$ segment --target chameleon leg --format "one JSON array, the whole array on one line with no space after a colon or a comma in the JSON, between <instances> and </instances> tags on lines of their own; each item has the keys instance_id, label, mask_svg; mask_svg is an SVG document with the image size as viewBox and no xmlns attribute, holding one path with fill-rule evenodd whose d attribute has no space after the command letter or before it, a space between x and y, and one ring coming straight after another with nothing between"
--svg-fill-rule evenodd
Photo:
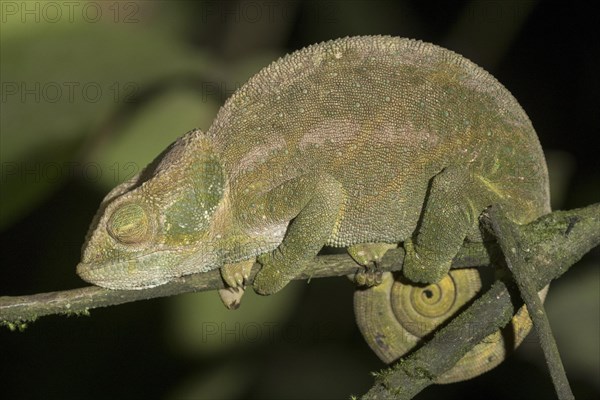
<instances>
[{"instance_id":1,"label":"chameleon leg","mask_svg":"<svg viewBox=\"0 0 600 400\"><path fill-rule=\"evenodd\" d=\"M433 178L423 210L420 223L414 236L403 243L406 253L403 268L403 274L413 282L433 283L438 282L448 273L452 260L462 245L467 234L475 229L478 224L478 217L488 204L488 196L482 185L477 185L472 174L466 166L452 166L445 169Z\"/></svg>"},{"instance_id":2,"label":"chameleon leg","mask_svg":"<svg viewBox=\"0 0 600 400\"><path fill-rule=\"evenodd\" d=\"M381 243L364 243L350 246L347 251L352 258L359 264L365 267L365 270L360 270L354 275L353 280L360 286L374 286L380 284L382 280L382 272L377 270L377 265L385 253L390 249L396 248L397 244Z\"/></svg>"},{"instance_id":3,"label":"chameleon leg","mask_svg":"<svg viewBox=\"0 0 600 400\"><path fill-rule=\"evenodd\" d=\"M219 295L224 305L229 309L237 309L239 306L245 290L245 284L248 280L249 274L256 259L251 259L232 264L226 264L220 269L223 280L229 287L219 289Z\"/></svg>"},{"instance_id":4,"label":"chameleon leg","mask_svg":"<svg viewBox=\"0 0 600 400\"><path fill-rule=\"evenodd\" d=\"M314 194L291 223L281 244L272 252L260 255L258 259L262 267L254 279L253 287L258 294L271 294L280 290L291 280L303 271L305 267L317 254L327 241L331 234L335 230L336 221L343 205L344 193L340 184L332 178L325 177L315 185Z\"/></svg>"}]
</instances>

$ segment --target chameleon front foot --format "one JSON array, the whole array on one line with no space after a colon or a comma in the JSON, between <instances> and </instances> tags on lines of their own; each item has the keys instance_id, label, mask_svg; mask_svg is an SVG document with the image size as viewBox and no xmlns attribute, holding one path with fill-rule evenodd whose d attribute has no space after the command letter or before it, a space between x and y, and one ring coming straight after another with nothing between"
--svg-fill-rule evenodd
<instances>
[{"instance_id":1,"label":"chameleon front foot","mask_svg":"<svg viewBox=\"0 0 600 400\"><path fill-rule=\"evenodd\" d=\"M224 265L221 269L221 275L228 287L219 290L219 295L224 305L229 309L236 309L240 306L241 300L245 291L245 285L248 281L250 272L255 261L254 259L251 259L236 263Z\"/></svg>"},{"instance_id":2,"label":"chameleon front foot","mask_svg":"<svg viewBox=\"0 0 600 400\"><path fill-rule=\"evenodd\" d=\"M244 287L226 287L228 288L219 289L218 292L219 296L225 307L231 310L235 310L235 309L239 308L245 289Z\"/></svg>"}]
</instances>

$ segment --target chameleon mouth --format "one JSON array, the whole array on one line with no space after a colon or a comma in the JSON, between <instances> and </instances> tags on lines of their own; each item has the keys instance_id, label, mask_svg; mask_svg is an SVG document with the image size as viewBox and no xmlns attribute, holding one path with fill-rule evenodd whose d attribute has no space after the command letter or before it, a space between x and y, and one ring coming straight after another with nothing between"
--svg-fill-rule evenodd
<instances>
[{"instance_id":1,"label":"chameleon mouth","mask_svg":"<svg viewBox=\"0 0 600 400\"><path fill-rule=\"evenodd\" d=\"M171 277L165 274L158 274L154 275L151 271L143 271L139 269L139 263L132 261L125 262L103 266L95 263L89 263L81 262L77 265L76 270L81 279L94 285L109 289L118 290L138 290L152 288L167 283Z\"/></svg>"}]
</instances>

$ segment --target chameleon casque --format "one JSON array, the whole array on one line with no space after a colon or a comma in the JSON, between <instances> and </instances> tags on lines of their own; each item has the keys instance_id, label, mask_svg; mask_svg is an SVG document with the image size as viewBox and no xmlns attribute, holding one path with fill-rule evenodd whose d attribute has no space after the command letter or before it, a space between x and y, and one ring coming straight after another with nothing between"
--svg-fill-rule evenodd
<instances>
[{"instance_id":1,"label":"chameleon casque","mask_svg":"<svg viewBox=\"0 0 600 400\"><path fill-rule=\"evenodd\" d=\"M358 263L368 267L389 249L402 243L407 252L402 277L385 274L382 284L356 292L355 305L359 325L371 346L384 361L393 361L408 349L395 350L393 341L408 342L408 348L418 343L418 332L398 330L378 313L397 318L414 311L418 314L411 324L418 329L433 330L423 318L432 316L428 307L444 306L438 324L476 295L482 284L475 271L463 270L449 272L450 264L465 240L482 241L479 217L488 206L500 203L510 219L522 225L550 211L547 169L543 153L530 119L507 89L486 71L456 53L431 44L396 37L368 36L344 38L313 45L281 58L255 75L224 104L207 133L193 129L170 146L137 176L113 189L103 200L88 233L77 273L87 282L113 289L142 289L160 285L183 275L218 269L231 287L243 287L252 264L257 260L262 266L252 285L259 294L276 293L307 266L324 246L345 247ZM498 364L510 348L516 347L532 326L524 308L512 320L515 339L506 344L500 335L452 371L439 382L467 379ZM390 306L390 297L405 291L407 300ZM415 286L411 282L431 284Z\"/></svg>"}]
</instances>

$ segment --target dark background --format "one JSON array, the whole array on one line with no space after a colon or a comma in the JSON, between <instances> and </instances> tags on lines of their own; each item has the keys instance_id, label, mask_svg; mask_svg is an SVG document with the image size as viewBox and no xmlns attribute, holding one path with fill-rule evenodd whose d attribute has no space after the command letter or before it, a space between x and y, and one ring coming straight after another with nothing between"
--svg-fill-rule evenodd
<instances>
[{"instance_id":1,"label":"dark background","mask_svg":"<svg viewBox=\"0 0 600 400\"><path fill-rule=\"evenodd\" d=\"M262 67L286 53L323 40L358 34L385 34L416 38L452 49L487 69L515 95L532 120L549 161L554 208L577 208L600 200L598 68L598 15L589 4L540 1L337 1L115 2L11 2L1 2L1 112L0 295L22 295L84 286L75 274L81 244L93 214L106 191L146 164L176 137L196 126L206 130L224 98ZM5 398L343 398L364 393L373 382L369 372L385 367L366 346L353 322L352 285L345 279L320 279L292 284L280 293L264 298L249 294L237 312L225 311L214 292L141 302L92 311L89 317L50 316L31 324L23 333L0 329L0 391ZM548 311L575 395L578 399L597 398L600 393L599 253L597 248L553 285L547 299ZM496 369L468 382L428 388L416 398L553 398L552 385L533 334L516 354Z\"/></svg>"}]
</instances>

